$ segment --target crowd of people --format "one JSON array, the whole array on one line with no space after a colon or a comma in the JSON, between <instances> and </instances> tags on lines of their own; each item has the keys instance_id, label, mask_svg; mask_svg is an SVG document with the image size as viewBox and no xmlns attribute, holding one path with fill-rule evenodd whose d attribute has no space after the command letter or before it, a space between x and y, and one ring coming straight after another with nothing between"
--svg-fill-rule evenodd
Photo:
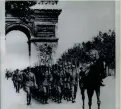
<instances>
[{"instance_id":1,"label":"crowd of people","mask_svg":"<svg viewBox=\"0 0 121 109\"><path fill-rule=\"evenodd\" d=\"M20 89L23 89L26 93L27 97L27 105L30 105L31 103L31 97L32 97L37 100L44 104L47 104L49 99L50 99L55 102L60 103L64 100L70 101L73 103L74 103L76 98L78 87L78 83L80 87L80 88L84 87L84 81L86 76L87 76L91 65L95 64L93 63L87 63L78 68L77 67L76 65L72 65L72 63L67 62L64 66L56 64L50 67L43 65L32 67L28 67L25 69L21 70L17 69L13 71L10 71L6 70L6 76L7 78L10 77L12 78L13 84L15 88L17 93L19 93ZM102 84L102 79L100 79L100 86L104 86L103 82ZM99 59L95 61L97 62Z\"/></svg>"}]
</instances>

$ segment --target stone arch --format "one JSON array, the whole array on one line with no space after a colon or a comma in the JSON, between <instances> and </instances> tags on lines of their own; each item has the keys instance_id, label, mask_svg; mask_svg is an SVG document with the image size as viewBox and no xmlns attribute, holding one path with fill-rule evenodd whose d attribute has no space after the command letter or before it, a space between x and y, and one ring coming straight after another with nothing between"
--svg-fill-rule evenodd
<instances>
[{"instance_id":1,"label":"stone arch","mask_svg":"<svg viewBox=\"0 0 121 109\"><path fill-rule=\"evenodd\" d=\"M26 25L20 24L13 24L9 26L7 26L5 31L6 33L5 32L6 36L10 31L14 30L18 30L21 31L26 34L26 35L29 41L29 39L30 39L32 35L31 31Z\"/></svg>"}]
</instances>

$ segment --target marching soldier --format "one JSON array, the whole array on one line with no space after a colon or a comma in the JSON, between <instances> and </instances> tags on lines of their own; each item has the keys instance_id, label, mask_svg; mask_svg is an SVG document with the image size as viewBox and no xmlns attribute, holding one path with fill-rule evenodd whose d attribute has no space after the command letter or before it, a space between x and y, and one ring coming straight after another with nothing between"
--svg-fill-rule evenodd
<instances>
[{"instance_id":1,"label":"marching soldier","mask_svg":"<svg viewBox=\"0 0 121 109\"><path fill-rule=\"evenodd\" d=\"M70 81L71 77L71 70L69 70L70 68L70 66L68 62L67 65L64 67L66 67L65 72L65 79L66 91L65 89L66 92L65 93L67 101L71 101L71 96L72 98L71 94L72 96L71 92L72 94L71 87L71 79Z\"/></svg>"},{"instance_id":2,"label":"marching soldier","mask_svg":"<svg viewBox=\"0 0 121 109\"><path fill-rule=\"evenodd\" d=\"M47 100L48 102L49 89L48 76L49 78L48 69L46 68L44 81L43 83L44 93L45 100L44 103L47 104L48 103Z\"/></svg>"},{"instance_id":3,"label":"marching soldier","mask_svg":"<svg viewBox=\"0 0 121 109\"><path fill-rule=\"evenodd\" d=\"M76 71L76 68L73 64L72 67L72 94L73 92L72 97L72 103L75 103L76 96L77 92L78 84L78 75Z\"/></svg>"},{"instance_id":4,"label":"marching soldier","mask_svg":"<svg viewBox=\"0 0 121 109\"><path fill-rule=\"evenodd\" d=\"M35 76L31 71L29 67L28 66L26 74L22 75L25 76L23 78L25 82L24 85L24 89L27 95L27 105L30 105L31 101L31 89L33 88L37 88L36 80Z\"/></svg>"},{"instance_id":5,"label":"marching soldier","mask_svg":"<svg viewBox=\"0 0 121 109\"><path fill-rule=\"evenodd\" d=\"M18 71L17 73L16 84L16 92L20 93L19 92L19 91L22 86L23 77L22 76L22 72Z\"/></svg>"},{"instance_id":6,"label":"marching soldier","mask_svg":"<svg viewBox=\"0 0 121 109\"><path fill-rule=\"evenodd\" d=\"M12 77L12 79L14 87L15 89L15 81L16 75L16 71L14 71Z\"/></svg>"},{"instance_id":7,"label":"marching soldier","mask_svg":"<svg viewBox=\"0 0 121 109\"><path fill-rule=\"evenodd\" d=\"M19 70L17 70L19 69L15 70L13 76L12 75L12 79L14 86L14 87L16 90L16 92L20 92L18 90L18 79L17 81L18 77Z\"/></svg>"}]
</instances>

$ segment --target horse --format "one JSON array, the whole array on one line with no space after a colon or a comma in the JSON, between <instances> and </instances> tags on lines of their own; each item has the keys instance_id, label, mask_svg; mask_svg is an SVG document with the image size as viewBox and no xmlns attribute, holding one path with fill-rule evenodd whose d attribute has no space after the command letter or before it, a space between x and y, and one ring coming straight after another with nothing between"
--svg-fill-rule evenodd
<instances>
[{"instance_id":1,"label":"horse","mask_svg":"<svg viewBox=\"0 0 121 109\"><path fill-rule=\"evenodd\" d=\"M80 88L82 97L83 104L82 108L84 109L85 107L84 108L85 102L84 103L85 99L85 93L84 95L85 90L87 90L88 100L89 109L91 109L92 102L92 98L95 90L97 98L97 101L98 109L100 109L100 103L101 105L100 96L100 86L101 86L100 84L102 79L106 78L105 77L104 75L105 75L103 63L104 62L99 59L95 64L91 65L89 71L88 69L88 74L87 76L85 75L86 76L82 75L84 76L82 82L80 79L79 84ZM83 81L83 85L82 83Z\"/></svg>"}]
</instances>

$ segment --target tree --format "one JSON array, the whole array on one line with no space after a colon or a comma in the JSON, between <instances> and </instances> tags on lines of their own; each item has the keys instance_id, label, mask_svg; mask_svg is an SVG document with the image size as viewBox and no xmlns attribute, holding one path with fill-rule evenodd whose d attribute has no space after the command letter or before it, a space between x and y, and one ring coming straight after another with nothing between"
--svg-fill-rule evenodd
<instances>
[{"instance_id":1,"label":"tree","mask_svg":"<svg viewBox=\"0 0 121 109\"><path fill-rule=\"evenodd\" d=\"M30 19L29 16L30 18L30 14L32 11L29 7L36 4L38 2L36 1L6 1L5 4L5 10L7 15L8 13L15 17L19 17L21 20L26 21Z\"/></svg>"},{"instance_id":2,"label":"tree","mask_svg":"<svg viewBox=\"0 0 121 109\"><path fill-rule=\"evenodd\" d=\"M71 48L70 48L62 54L60 58L59 58L57 62L58 64L62 64L63 63L64 64L68 62L76 66L77 67L79 67L81 63L83 63L87 61L89 61L89 59L86 53L83 48L81 42L80 44L76 44Z\"/></svg>"},{"instance_id":3,"label":"tree","mask_svg":"<svg viewBox=\"0 0 121 109\"><path fill-rule=\"evenodd\" d=\"M99 34L95 37L92 37L94 38L90 41L80 43L75 45L71 48L70 48L65 52L64 52L58 60L59 65L60 64L64 62L71 62L73 64L77 63L79 67L80 62L81 63L89 62L90 60L90 50L92 50L93 49L98 51L99 53L99 55L103 56L105 60L106 64L108 68L115 69L115 31L113 30L114 31L109 30L109 32L102 33L100 30Z\"/></svg>"},{"instance_id":4,"label":"tree","mask_svg":"<svg viewBox=\"0 0 121 109\"><path fill-rule=\"evenodd\" d=\"M100 54L103 55L104 59L105 58L106 65L108 68L109 70L109 68L114 69L115 69L115 31L113 30L114 31L109 30L110 31L103 33L101 32L100 31L98 36L93 38L93 43L92 41L93 45L93 48L99 51Z\"/></svg>"}]
</instances>

